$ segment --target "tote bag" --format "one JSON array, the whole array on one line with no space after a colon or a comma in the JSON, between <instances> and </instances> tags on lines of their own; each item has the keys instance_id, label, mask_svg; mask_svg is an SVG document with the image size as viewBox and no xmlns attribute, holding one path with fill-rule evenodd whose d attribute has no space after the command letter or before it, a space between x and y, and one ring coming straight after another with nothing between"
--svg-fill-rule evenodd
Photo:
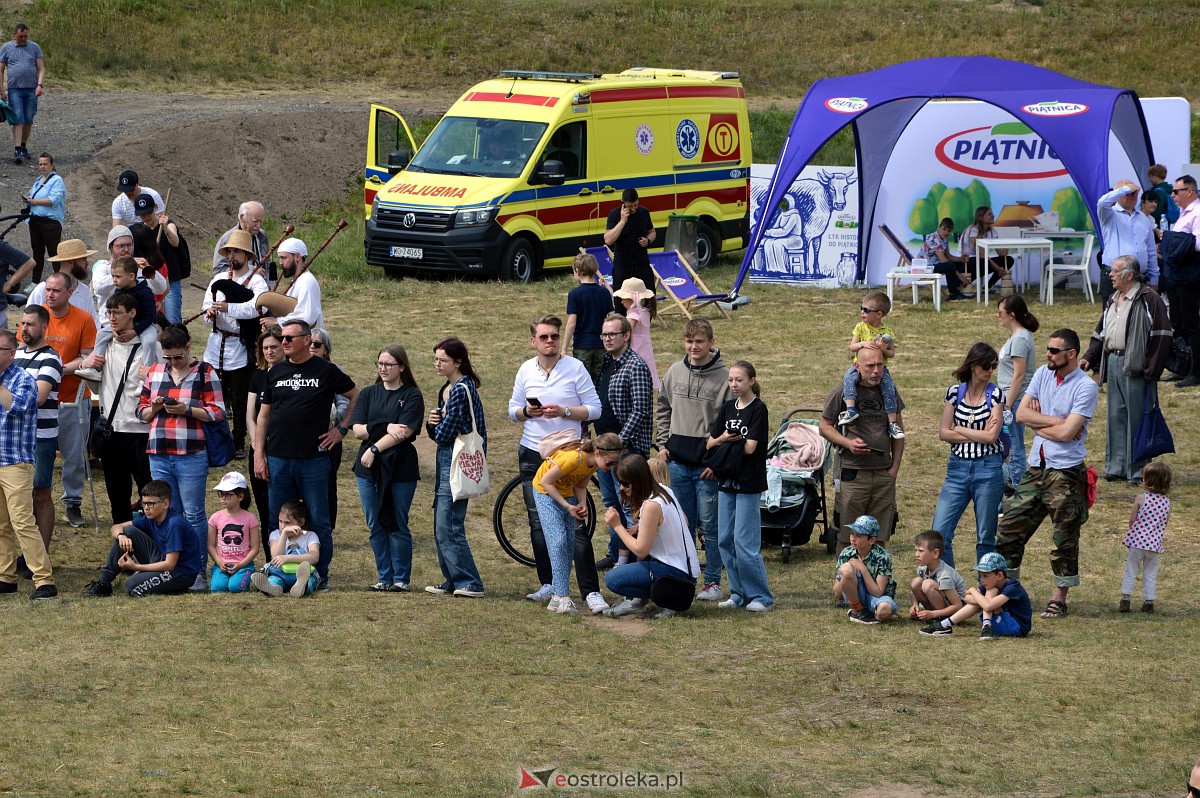
<instances>
[{"instance_id":1,"label":"tote bag","mask_svg":"<svg viewBox=\"0 0 1200 798\"><path fill-rule=\"evenodd\" d=\"M452 498L455 501L477 497L487 493L490 488L489 473L485 455L483 438L479 435L476 427L470 390L464 387L467 395L468 413L471 420L471 430L460 435L454 443L450 467L450 486Z\"/></svg>"},{"instance_id":2,"label":"tote bag","mask_svg":"<svg viewBox=\"0 0 1200 798\"><path fill-rule=\"evenodd\" d=\"M1166 423L1156 398L1153 384L1149 383L1144 388L1144 410L1131 444L1131 456L1135 462L1161 455L1175 452L1172 435Z\"/></svg>"}]
</instances>

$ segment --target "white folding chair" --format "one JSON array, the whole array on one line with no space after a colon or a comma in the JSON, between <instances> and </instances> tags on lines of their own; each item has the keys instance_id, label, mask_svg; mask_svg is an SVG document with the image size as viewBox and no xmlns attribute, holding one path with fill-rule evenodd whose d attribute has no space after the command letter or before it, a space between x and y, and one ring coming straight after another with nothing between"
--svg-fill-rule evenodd
<instances>
[{"instance_id":1,"label":"white folding chair","mask_svg":"<svg viewBox=\"0 0 1200 798\"><path fill-rule=\"evenodd\" d=\"M1046 261L1043 267L1040 284L1040 300L1046 304L1054 305L1054 281L1065 275L1069 278L1072 273L1080 275L1086 297L1094 304L1095 300L1090 277L1091 262L1095 236L1090 233L1085 236L1079 259L1060 257L1051 259Z\"/></svg>"}]
</instances>

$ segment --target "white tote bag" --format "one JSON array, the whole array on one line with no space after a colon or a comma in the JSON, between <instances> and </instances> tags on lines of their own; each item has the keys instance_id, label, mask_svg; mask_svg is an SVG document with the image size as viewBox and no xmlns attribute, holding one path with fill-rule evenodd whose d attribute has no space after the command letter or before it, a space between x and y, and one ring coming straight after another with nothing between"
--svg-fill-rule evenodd
<instances>
[{"instance_id":1,"label":"white tote bag","mask_svg":"<svg viewBox=\"0 0 1200 798\"><path fill-rule=\"evenodd\" d=\"M477 497L487 493L490 488L489 474L485 455L483 438L479 435L476 427L470 390L464 387L467 395L469 416L471 420L471 430L460 435L456 440L453 448L450 469L450 486L452 498L455 501Z\"/></svg>"}]
</instances>

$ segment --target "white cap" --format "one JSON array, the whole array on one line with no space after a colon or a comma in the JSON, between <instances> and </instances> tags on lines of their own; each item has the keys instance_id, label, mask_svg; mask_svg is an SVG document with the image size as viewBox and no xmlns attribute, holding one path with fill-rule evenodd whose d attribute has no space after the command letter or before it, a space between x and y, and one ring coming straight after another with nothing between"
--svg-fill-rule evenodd
<instances>
[{"instance_id":1,"label":"white cap","mask_svg":"<svg viewBox=\"0 0 1200 798\"><path fill-rule=\"evenodd\" d=\"M279 253L287 253L307 257L307 247L303 241L294 237L290 237L283 241L278 250Z\"/></svg>"},{"instance_id":2,"label":"white cap","mask_svg":"<svg viewBox=\"0 0 1200 798\"><path fill-rule=\"evenodd\" d=\"M108 234L106 247L110 248L115 240L126 235L132 238L131 230L127 226L119 225L111 229Z\"/></svg>"},{"instance_id":3,"label":"white cap","mask_svg":"<svg viewBox=\"0 0 1200 798\"><path fill-rule=\"evenodd\" d=\"M217 491L228 492L236 489L247 490L247 479L240 473L235 471L226 473L213 490Z\"/></svg>"}]
</instances>

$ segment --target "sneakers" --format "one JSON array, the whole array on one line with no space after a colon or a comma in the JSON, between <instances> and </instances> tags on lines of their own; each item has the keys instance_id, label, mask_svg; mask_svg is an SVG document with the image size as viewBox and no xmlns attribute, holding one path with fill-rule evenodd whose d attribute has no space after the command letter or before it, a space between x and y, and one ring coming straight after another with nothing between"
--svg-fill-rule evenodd
<instances>
[{"instance_id":1,"label":"sneakers","mask_svg":"<svg viewBox=\"0 0 1200 798\"><path fill-rule=\"evenodd\" d=\"M54 599L59 595L55 584L44 584L34 589L30 597L34 601Z\"/></svg>"},{"instance_id":2,"label":"sneakers","mask_svg":"<svg viewBox=\"0 0 1200 798\"><path fill-rule=\"evenodd\" d=\"M872 625L880 623L874 615L875 614L864 608L860 610L849 609L847 615L848 618L853 621L862 624Z\"/></svg>"},{"instance_id":3,"label":"sneakers","mask_svg":"<svg viewBox=\"0 0 1200 798\"><path fill-rule=\"evenodd\" d=\"M750 612L763 613L768 612L772 609L772 605L767 605L757 599L750 601L746 606L746 610Z\"/></svg>"},{"instance_id":4,"label":"sneakers","mask_svg":"<svg viewBox=\"0 0 1200 798\"><path fill-rule=\"evenodd\" d=\"M18 165L22 163L23 159L23 155L20 147L15 147L12 162Z\"/></svg>"},{"instance_id":5,"label":"sneakers","mask_svg":"<svg viewBox=\"0 0 1200 798\"><path fill-rule=\"evenodd\" d=\"M570 597L560 597L555 612L559 614L573 615L578 614L579 610L573 601Z\"/></svg>"},{"instance_id":6,"label":"sneakers","mask_svg":"<svg viewBox=\"0 0 1200 798\"><path fill-rule=\"evenodd\" d=\"M1131 600L1127 598L1122 598L1119 603L1118 612L1121 613L1127 613L1131 612Z\"/></svg>"},{"instance_id":7,"label":"sneakers","mask_svg":"<svg viewBox=\"0 0 1200 798\"><path fill-rule=\"evenodd\" d=\"M606 610L604 614L609 617L621 617L632 614L644 614L647 600L639 598L632 598L630 599L625 599Z\"/></svg>"},{"instance_id":8,"label":"sneakers","mask_svg":"<svg viewBox=\"0 0 1200 798\"><path fill-rule=\"evenodd\" d=\"M982 626L979 638L981 640L993 640L995 636L992 624L989 623Z\"/></svg>"},{"instance_id":9,"label":"sneakers","mask_svg":"<svg viewBox=\"0 0 1200 798\"><path fill-rule=\"evenodd\" d=\"M557 612L560 602L560 598L556 596L552 596L546 606L546 610L553 612Z\"/></svg>"},{"instance_id":10,"label":"sneakers","mask_svg":"<svg viewBox=\"0 0 1200 798\"><path fill-rule=\"evenodd\" d=\"M368 591L375 592L391 592L392 586L388 583L382 582L378 582L366 588Z\"/></svg>"},{"instance_id":11,"label":"sneakers","mask_svg":"<svg viewBox=\"0 0 1200 798\"><path fill-rule=\"evenodd\" d=\"M453 595L458 597L479 598L484 597L485 593L483 589L477 589L459 588L454 590L453 591Z\"/></svg>"},{"instance_id":12,"label":"sneakers","mask_svg":"<svg viewBox=\"0 0 1200 798\"><path fill-rule=\"evenodd\" d=\"M697 595L697 599L703 601L721 601L723 597L723 593L718 583L705 583L701 592Z\"/></svg>"},{"instance_id":13,"label":"sneakers","mask_svg":"<svg viewBox=\"0 0 1200 798\"><path fill-rule=\"evenodd\" d=\"M76 370L75 375L80 379L95 383L100 383L102 376L99 370L92 368L82 368Z\"/></svg>"},{"instance_id":14,"label":"sneakers","mask_svg":"<svg viewBox=\"0 0 1200 798\"><path fill-rule=\"evenodd\" d=\"M596 567L598 571L604 571L609 570L616 566L616 561L611 557L607 555L600 560L596 562Z\"/></svg>"},{"instance_id":15,"label":"sneakers","mask_svg":"<svg viewBox=\"0 0 1200 798\"><path fill-rule=\"evenodd\" d=\"M837 426L845 426L854 423L861 416L855 408L849 408L838 415Z\"/></svg>"},{"instance_id":16,"label":"sneakers","mask_svg":"<svg viewBox=\"0 0 1200 798\"><path fill-rule=\"evenodd\" d=\"M940 621L936 621L927 625L920 630L920 634L928 636L951 636L953 632L953 627L948 628L943 626Z\"/></svg>"},{"instance_id":17,"label":"sneakers","mask_svg":"<svg viewBox=\"0 0 1200 798\"><path fill-rule=\"evenodd\" d=\"M251 584L262 593L269 596L276 597L282 596L283 590L281 586L269 581L268 574L261 572L256 572L251 575Z\"/></svg>"},{"instance_id":18,"label":"sneakers","mask_svg":"<svg viewBox=\"0 0 1200 798\"><path fill-rule=\"evenodd\" d=\"M663 608L657 613L652 617L655 619L663 619L673 617L678 614L675 610Z\"/></svg>"},{"instance_id":19,"label":"sneakers","mask_svg":"<svg viewBox=\"0 0 1200 798\"><path fill-rule=\"evenodd\" d=\"M22 145L18 148L20 152L23 159L28 160L32 158L26 145Z\"/></svg>"},{"instance_id":20,"label":"sneakers","mask_svg":"<svg viewBox=\"0 0 1200 798\"><path fill-rule=\"evenodd\" d=\"M1151 613L1155 612L1154 605L1154 601L1145 601L1141 607L1141 612L1146 613Z\"/></svg>"},{"instance_id":21,"label":"sneakers","mask_svg":"<svg viewBox=\"0 0 1200 798\"><path fill-rule=\"evenodd\" d=\"M888 428L889 436L893 439L904 439L906 436L905 432L895 423L889 423Z\"/></svg>"},{"instance_id":22,"label":"sneakers","mask_svg":"<svg viewBox=\"0 0 1200 798\"><path fill-rule=\"evenodd\" d=\"M289 590L289 595L294 598L300 598L305 595L312 570L312 563L305 562L298 563L296 574L296 581Z\"/></svg>"},{"instance_id":23,"label":"sneakers","mask_svg":"<svg viewBox=\"0 0 1200 798\"><path fill-rule=\"evenodd\" d=\"M397 581L392 584L391 589L392 592L409 592L410 588L409 583L401 581Z\"/></svg>"},{"instance_id":24,"label":"sneakers","mask_svg":"<svg viewBox=\"0 0 1200 798\"><path fill-rule=\"evenodd\" d=\"M0 594L15 594L18 589L16 583L0 582Z\"/></svg>"},{"instance_id":25,"label":"sneakers","mask_svg":"<svg viewBox=\"0 0 1200 798\"><path fill-rule=\"evenodd\" d=\"M553 595L552 586L549 584L543 584L540 588L532 593L526 595L526 599L531 601L538 602L546 601Z\"/></svg>"},{"instance_id":26,"label":"sneakers","mask_svg":"<svg viewBox=\"0 0 1200 798\"><path fill-rule=\"evenodd\" d=\"M718 603L717 607L721 609L736 609L741 607L741 604L731 596L730 598Z\"/></svg>"},{"instance_id":27,"label":"sneakers","mask_svg":"<svg viewBox=\"0 0 1200 798\"><path fill-rule=\"evenodd\" d=\"M33 574L26 561L23 555L19 555L16 561L16 566L17 576L22 579L32 580Z\"/></svg>"},{"instance_id":28,"label":"sneakers","mask_svg":"<svg viewBox=\"0 0 1200 798\"><path fill-rule=\"evenodd\" d=\"M72 505L68 504L65 509L65 517L69 525L76 528L80 528L86 526L87 522L82 513L79 505Z\"/></svg>"},{"instance_id":29,"label":"sneakers","mask_svg":"<svg viewBox=\"0 0 1200 798\"><path fill-rule=\"evenodd\" d=\"M104 582L100 580L94 580L86 585L82 593L83 597L110 597L114 594L111 582Z\"/></svg>"},{"instance_id":30,"label":"sneakers","mask_svg":"<svg viewBox=\"0 0 1200 798\"><path fill-rule=\"evenodd\" d=\"M197 575L195 580L189 588L189 592L205 592L209 591L209 582L205 574L202 572Z\"/></svg>"},{"instance_id":31,"label":"sneakers","mask_svg":"<svg viewBox=\"0 0 1200 798\"><path fill-rule=\"evenodd\" d=\"M449 583L443 583L445 584L435 586L431 585L425 587L425 592L435 595L445 595L451 593L453 588Z\"/></svg>"},{"instance_id":32,"label":"sneakers","mask_svg":"<svg viewBox=\"0 0 1200 798\"><path fill-rule=\"evenodd\" d=\"M609 609L609 605L599 592L591 592L586 597L586 603L590 612L594 615L600 614Z\"/></svg>"}]
</instances>

